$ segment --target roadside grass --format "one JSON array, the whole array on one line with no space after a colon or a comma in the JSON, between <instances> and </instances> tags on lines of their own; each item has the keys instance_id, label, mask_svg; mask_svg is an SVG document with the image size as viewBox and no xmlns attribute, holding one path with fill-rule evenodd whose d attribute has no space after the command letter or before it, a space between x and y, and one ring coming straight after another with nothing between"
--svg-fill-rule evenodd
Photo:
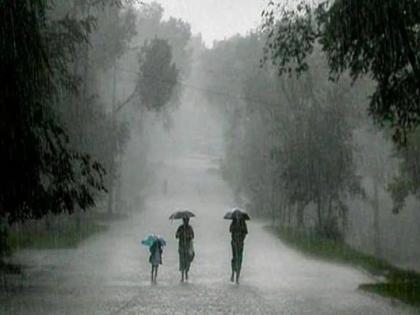
<instances>
[{"instance_id":1,"label":"roadside grass","mask_svg":"<svg viewBox=\"0 0 420 315\"><path fill-rule=\"evenodd\" d=\"M359 289L389 298L397 299L405 303L415 306L420 306L420 274L416 272L400 269L383 260L367 254L359 252L343 242L331 240L319 237L313 233L309 233L290 228L280 228L266 227L282 239L287 245L313 257L350 265L361 268L375 276L380 276L384 277L385 281L376 283L363 284L359 286Z\"/></svg>"},{"instance_id":2,"label":"roadside grass","mask_svg":"<svg viewBox=\"0 0 420 315\"><path fill-rule=\"evenodd\" d=\"M397 299L407 304L415 306L420 308L420 283L417 278L416 280L411 279L407 282L388 282L384 283L364 284L360 285L359 288L365 291L377 294L389 298Z\"/></svg>"},{"instance_id":3,"label":"roadside grass","mask_svg":"<svg viewBox=\"0 0 420 315\"><path fill-rule=\"evenodd\" d=\"M18 275L22 273L22 269L23 269L21 265L14 264L3 262L1 259L0 261L0 275L9 274L14 274Z\"/></svg>"},{"instance_id":4,"label":"roadside grass","mask_svg":"<svg viewBox=\"0 0 420 315\"><path fill-rule=\"evenodd\" d=\"M92 211L80 214L79 216L73 215L64 215L52 216L38 220L30 220L23 223L17 224L3 231L0 238L0 275L3 275L3 285L5 275L17 275L22 274L23 267L14 263L10 263L8 258L12 253L22 249L64 249L75 248L82 242L92 236L106 231L112 223L127 219L129 215L120 213L110 214L103 212L96 212Z\"/></svg>"},{"instance_id":5,"label":"roadside grass","mask_svg":"<svg viewBox=\"0 0 420 315\"><path fill-rule=\"evenodd\" d=\"M18 230L14 229L10 230L8 238L8 245L13 253L16 250L27 248L34 249L54 249L73 248L77 247L79 243L93 235L107 230L107 225L101 224L90 220L88 221L83 221L79 226L73 222L66 224L60 224L59 228L55 227L50 229L30 229Z\"/></svg>"}]
</instances>

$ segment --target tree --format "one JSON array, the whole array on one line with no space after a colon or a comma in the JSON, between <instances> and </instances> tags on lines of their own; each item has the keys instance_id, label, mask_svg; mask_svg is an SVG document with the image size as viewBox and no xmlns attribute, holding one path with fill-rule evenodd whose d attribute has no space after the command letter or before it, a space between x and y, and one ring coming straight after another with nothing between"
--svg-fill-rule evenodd
<instances>
[{"instance_id":1,"label":"tree","mask_svg":"<svg viewBox=\"0 0 420 315\"><path fill-rule=\"evenodd\" d=\"M86 209L95 203L95 193L104 190L103 183L104 168L87 153L78 151L70 146L68 136L58 115L56 105L60 103L60 97L64 91L75 91L77 87L74 79L67 68L81 44L86 43L88 35L93 28L94 21L89 17L78 21L68 16L54 21L47 18L49 13L46 1L13 1L7 0L0 3L0 50L1 78L4 83L0 86L0 143L3 153L0 159L2 179L0 185L0 216L12 222L32 218L39 218L49 213L72 212L77 208ZM107 3L120 4L121 1L93 1L101 6Z\"/></svg>"},{"instance_id":2,"label":"tree","mask_svg":"<svg viewBox=\"0 0 420 315\"><path fill-rule=\"evenodd\" d=\"M192 52L189 45L192 34L191 33L191 25L180 19L170 17L167 19L163 19L164 10L162 6L156 2L151 2L153 3L143 5L138 15L138 20L137 25L138 35L135 41L141 43L157 38L167 40L172 49L173 60L176 64L180 72L181 77L186 78L190 71Z\"/></svg>"},{"instance_id":3,"label":"tree","mask_svg":"<svg viewBox=\"0 0 420 315\"><path fill-rule=\"evenodd\" d=\"M89 34L88 42L77 51L77 59L74 63L67 65L75 77L79 78L79 87L82 93L75 95L69 94L62 106L61 116L66 124L66 129L70 136L72 145L78 150L88 153L96 158L104 167L106 171L105 184L108 195L108 211L113 213L114 205L114 188L119 171L120 165L116 162L124 152L129 133L127 124L119 119L115 114L117 88L116 69L119 58L129 49L129 45L136 33L135 27L136 17L134 9L130 7L110 6L95 11L95 7L90 7L83 3L74 6L74 18L83 19L86 15L91 16L95 21L95 27ZM112 100L110 104L112 108L111 112L107 112L106 96L100 89L103 85L104 78L111 82L113 89L108 98ZM112 75L111 81L107 75L110 71Z\"/></svg>"},{"instance_id":4,"label":"tree","mask_svg":"<svg viewBox=\"0 0 420 315\"><path fill-rule=\"evenodd\" d=\"M166 40L156 38L145 43L139 55L139 61L140 67L136 89L139 99L138 106L146 108L148 110L160 111L168 103L172 96L179 72L172 60L172 51L170 46Z\"/></svg>"},{"instance_id":5,"label":"tree","mask_svg":"<svg viewBox=\"0 0 420 315\"><path fill-rule=\"evenodd\" d=\"M420 200L420 163L418 158L420 153L420 133L418 129L417 131L409 135L407 142L407 146L398 150L397 155L400 159L400 164L399 168L400 174L394 178L388 187L394 202L393 213L399 213L404 206L406 198L411 194L415 195Z\"/></svg>"},{"instance_id":6,"label":"tree","mask_svg":"<svg viewBox=\"0 0 420 315\"><path fill-rule=\"evenodd\" d=\"M341 238L346 227L347 209L344 201L347 196L362 193L354 159L355 150L352 137L353 125L349 109L353 102L354 95L350 92L348 80L344 77L338 82L329 82L328 77L328 70L320 50L315 51L308 61L311 67L299 76L280 77L269 67L259 67L258 60L260 50L264 42L263 36L252 34L245 37L236 37L217 43L205 54L204 65L213 70L207 75L209 100L220 108L227 121L223 170L225 177L239 195L244 195L246 201L257 214L263 216L270 215L277 224L288 224L293 215L298 228L305 228L306 215L314 217L313 223L319 233L328 238Z\"/></svg>"},{"instance_id":7,"label":"tree","mask_svg":"<svg viewBox=\"0 0 420 315\"><path fill-rule=\"evenodd\" d=\"M161 4L152 1L150 4L144 4L138 12L137 27L137 35L135 40L141 48L142 46L156 38L166 40L171 48L173 62L175 63L178 70L178 77L182 79L186 79L190 73L192 60L192 50L190 41L192 36L190 24L180 19L172 17L164 20L164 10ZM170 102L172 106L166 106L159 114L163 122L165 128L171 126L171 110L175 109L180 103L181 98L185 88L181 85L176 85L173 90Z\"/></svg>"},{"instance_id":8,"label":"tree","mask_svg":"<svg viewBox=\"0 0 420 315\"><path fill-rule=\"evenodd\" d=\"M116 61L125 53L130 49L130 44L135 36L137 35L136 24L137 14L134 8L130 7L121 8L113 6L114 7L109 7L97 13L96 21L96 27L94 32L92 32L90 41L92 53L92 62L102 70L108 70L115 66Z\"/></svg>"},{"instance_id":9,"label":"tree","mask_svg":"<svg viewBox=\"0 0 420 315\"><path fill-rule=\"evenodd\" d=\"M264 29L268 36L265 52L265 59L270 58L278 67L280 74L293 71L300 73L308 68L307 57L312 54L315 46L320 46L327 56L331 77L335 79L341 74L348 70L354 80L361 76L368 75L375 81L376 88L371 98L369 111L376 121L392 128L394 139L399 143L405 143L407 132L413 130L420 122L420 2L415 0L388 0L384 1L339 0L335 1L325 1L312 5L306 1L300 1L293 9L281 3L272 3L267 10L263 12L264 22Z\"/></svg>"}]
</instances>

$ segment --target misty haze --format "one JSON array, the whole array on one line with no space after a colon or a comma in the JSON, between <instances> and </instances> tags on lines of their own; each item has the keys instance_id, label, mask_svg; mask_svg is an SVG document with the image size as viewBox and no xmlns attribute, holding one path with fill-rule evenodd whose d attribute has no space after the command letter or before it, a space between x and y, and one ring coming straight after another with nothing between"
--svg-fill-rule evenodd
<instances>
[{"instance_id":1,"label":"misty haze","mask_svg":"<svg viewBox=\"0 0 420 315\"><path fill-rule=\"evenodd\" d=\"M416 0L273 0L67 0L1 0L0 11L0 314L291 314L352 314L420 314L420 1Z\"/></svg>"}]
</instances>

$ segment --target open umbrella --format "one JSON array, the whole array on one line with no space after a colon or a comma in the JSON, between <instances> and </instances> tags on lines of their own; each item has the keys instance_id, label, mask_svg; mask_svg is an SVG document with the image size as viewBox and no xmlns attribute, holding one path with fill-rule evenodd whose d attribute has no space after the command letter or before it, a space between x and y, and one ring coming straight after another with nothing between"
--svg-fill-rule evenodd
<instances>
[{"instance_id":1,"label":"open umbrella","mask_svg":"<svg viewBox=\"0 0 420 315\"><path fill-rule=\"evenodd\" d=\"M159 241L162 247L166 245L166 242L162 237L152 233L147 236L140 242L144 245L150 247L157 241Z\"/></svg>"},{"instance_id":2,"label":"open umbrella","mask_svg":"<svg viewBox=\"0 0 420 315\"><path fill-rule=\"evenodd\" d=\"M172 214L171 215L169 218L170 220L179 219L195 217L195 214L188 210L184 210L186 211L177 211Z\"/></svg>"},{"instance_id":3,"label":"open umbrella","mask_svg":"<svg viewBox=\"0 0 420 315\"><path fill-rule=\"evenodd\" d=\"M250 218L248 214L242 210L238 208L234 208L233 210L226 213L224 217L224 219L231 219L229 220L237 219L250 220Z\"/></svg>"}]
</instances>

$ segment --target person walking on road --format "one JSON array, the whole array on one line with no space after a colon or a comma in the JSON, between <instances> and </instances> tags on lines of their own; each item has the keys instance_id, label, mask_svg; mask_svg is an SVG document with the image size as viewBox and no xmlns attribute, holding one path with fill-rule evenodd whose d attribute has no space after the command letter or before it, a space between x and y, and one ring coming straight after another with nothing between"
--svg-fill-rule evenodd
<instances>
[{"instance_id":1,"label":"person walking on road","mask_svg":"<svg viewBox=\"0 0 420 315\"><path fill-rule=\"evenodd\" d=\"M250 220L249 215L239 209L235 209L235 210L226 214L224 218L232 220L229 230L231 234L232 257L231 264L232 273L231 276L231 281L234 282L235 280L238 285L241 270L245 237L248 233L247 226L245 220ZM235 278L236 274L236 280Z\"/></svg>"},{"instance_id":2,"label":"person walking on road","mask_svg":"<svg viewBox=\"0 0 420 315\"><path fill-rule=\"evenodd\" d=\"M158 283L157 282L157 276L158 268L162 263L162 252L163 254L162 243L158 240L153 243L153 245L148 249L150 250L150 254L149 261L152 266L151 275L151 282L154 284Z\"/></svg>"},{"instance_id":3,"label":"person walking on road","mask_svg":"<svg viewBox=\"0 0 420 315\"><path fill-rule=\"evenodd\" d=\"M194 232L192 228L189 224L189 218L184 216L183 220L183 224L179 226L176 233L176 237L179 241L179 246L178 250L179 254L179 268L181 272L181 282L184 282L184 280L188 280L188 274L190 267L190 265L194 257L193 241L194 237Z\"/></svg>"},{"instance_id":4,"label":"person walking on road","mask_svg":"<svg viewBox=\"0 0 420 315\"><path fill-rule=\"evenodd\" d=\"M162 259L163 247L166 246L166 241L161 237L153 233L154 234L149 234L146 238L141 241L141 243L149 248L150 254L149 261L152 267L151 272L151 283L156 285L157 281L157 276L158 268L162 263Z\"/></svg>"}]
</instances>

